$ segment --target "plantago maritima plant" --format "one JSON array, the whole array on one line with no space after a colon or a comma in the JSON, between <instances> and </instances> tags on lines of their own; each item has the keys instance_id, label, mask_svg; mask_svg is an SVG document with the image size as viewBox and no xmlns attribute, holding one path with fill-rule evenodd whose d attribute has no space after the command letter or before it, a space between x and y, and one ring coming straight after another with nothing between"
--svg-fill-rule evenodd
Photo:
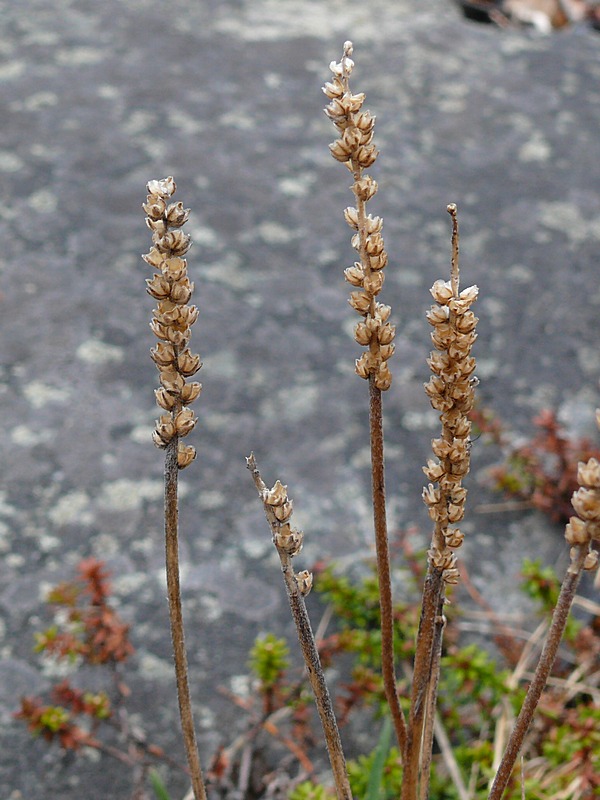
<instances>
[{"instance_id":1,"label":"plantago maritima plant","mask_svg":"<svg viewBox=\"0 0 600 800\"><path fill-rule=\"evenodd\" d=\"M453 203L447 209L453 220L451 280L434 282L431 292L436 303L426 315L434 329L431 336L436 352L432 352L428 362L433 375L425 388L432 405L439 412L442 425L441 437L432 440L432 448L437 460L429 460L424 472L431 482L423 491L423 498L435 527L428 555L428 569L423 592L423 602L416 648L407 748L405 758L402 800L425 800L428 790L435 709L444 623L445 585L458 583L455 551L463 542L463 533L450 526L463 520L466 495L461 479L469 472L471 423L466 416L473 406L476 379L473 375L476 364L470 352L476 338L475 327L478 320L470 309L479 294L476 285L459 292L459 248L457 210Z\"/></svg>"},{"instance_id":2,"label":"plantago maritima plant","mask_svg":"<svg viewBox=\"0 0 600 800\"><path fill-rule=\"evenodd\" d=\"M251 473L259 495L263 503L265 513L280 560L292 615L296 628L311 687L313 691L325 738L335 783L338 800L352 800L340 735L304 600L312 586L313 575L307 570L294 574L292 559L302 550L303 532L291 526L293 503L287 494L287 487L277 480L272 489L268 489L261 478L254 455L247 457L247 466Z\"/></svg>"},{"instance_id":3,"label":"plantago maritima plant","mask_svg":"<svg viewBox=\"0 0 600 800\"><path fill-rule=\"evenodd\" d=\"M386 696L391 712L397 740L401 751L406 747L406 723L399 703L394 664L394 640L390 561L386 514L382 405L382 392L390 388L392 377L387 363L394 351L395 327L389 323L390 307L376 301L384 282L384 270L388 259L381 233L384 220L366 213L366 203L377 193L378 185L364 170L373 165L378 155L373 139L375 119L368 111L362 110L365 97L364 93L352 94L348 81L354 65L351 57L354 47L348 40L344 45L341 62L329 65L334 77L322 89L330 101L325 112L341 136L330 145L331 154L338 161L346 165L354 179L352 187L357 206L345 208L344 217L354 232L352 244L360 259L344 271L345 279L357 289L351 293L349 303L363 319L355 327L355 340L369 349L356 362L356 373L369 382L370 402L369 406L373 513L380 598L382 649L382 671Z\"/></svg>"},{"instance_id":4,"label":"plantago maritima plant","mask_svg":"<svg viewBox=\"0 0 600 800\"><path fill-rule=\"evenodd\" d=\"M199 309L188 304L194 288L187 275L187 263L184 257L191 244L190 237L181 230L190 215L181 203L168 203L176 188L173 177L162 180L154 180L147 183L148 197L143 207L147 215L147 225L152 231L153 246L144 259L152 268L159 269L147 283L147 291L158 301L150 327L159 341L150 354L159 371L160 388L155 391L157 403L165 413L160 416L153 434L154 445L165 450L165 538L166 570L171 628L179 706L184 741L195 799L207 800L198 753L190 697L179 579L178 530L178 471L188 466L195 459L195 449L180 442L194 427L198 418L188 406L200 395L201 383L185 381L197 372L201 365L199 356L191 353L188 347L192 325L197 319Z\"/></svg>"}]
</instances>

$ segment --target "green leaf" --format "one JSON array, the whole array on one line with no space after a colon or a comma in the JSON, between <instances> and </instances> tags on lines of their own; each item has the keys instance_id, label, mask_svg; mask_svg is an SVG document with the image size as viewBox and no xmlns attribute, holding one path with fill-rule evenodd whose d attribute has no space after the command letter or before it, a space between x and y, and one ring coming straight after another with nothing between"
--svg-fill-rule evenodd
<instances>
[{"instance_id":1,"label":"green leaf","mask_svg":"<svg viewBox=\"0 0 600 800\"><path fill-rule=\"evenodd\" d=\"M383 781L383 775L386 760L389 752L392 726L390 718L388 716L384 721L381 732L375 752L375 756L371 768L368 779L367 792L364 800L380 800Z\"/></svg>"},{"instance_id":2,"label":"green leaf","mask_svg":"<svg viewBox=\"0 0 600 800\"><path fill-rule=\"evenodd\" d=\"M171 800L170 796L167 791L157 771L152 768L149 772L149 779L153 790L156 796L157 800Z\"/></svg>"}]
</instances>

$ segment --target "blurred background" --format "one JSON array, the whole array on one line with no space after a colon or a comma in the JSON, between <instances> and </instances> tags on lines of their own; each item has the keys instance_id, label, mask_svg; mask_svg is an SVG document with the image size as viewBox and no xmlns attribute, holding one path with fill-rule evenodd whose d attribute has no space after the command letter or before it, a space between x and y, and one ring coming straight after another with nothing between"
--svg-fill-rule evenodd
<instances>
[{"instance_id":1,"label":"blurred background","mask_svg":"<svg viewBox=\"0 0 600 800\"><path fill-rule=\"evenodd\" d=\"M78 765L31 737L11 716L21 695L44 691L54 677L32 651L33 633L48 622L43 600L49 587L72 576L81 557L96 556L109 565L120 614L131 625L136 654L127 672L135 720L174 757L181 758L163 573L162 454L151 445L156 371L149 357L151 301L143 280L152 273L139 256L151 246L141 208L148 179L175 176L177 199L192 209L189 268L200 313L191 344L204 360L198 427L188 440L198 448L198 461L181 475L182 575L192 684L203 752L211 753L241 724L239 710L216 691L246 673L247 650L259 631L292 634L277 558L243 458L254 449L266 483L282 478L295 502L295 518L307 536L298 568L308 568L319 559L355 563L372 552L366 383L354 375L354 323L342 270L355 259L341 211L352 201L347 173L328 153L335 132L323 113L322 86L346 39L354 41L353 89L367 93L366 106L377 116L376 141L382 153L371 172L381 185L371 211L382 215L389 262L383 294L397 328L392 387L384 399L389 514L393 531L415 528L415 544L426 544L430 526L420 498L424 464L439 423L422 389L428 378L430 285L448 276L451 248L447 202L459 205L462 286L477 284L479 402L506 422L516 437L532 435L532 419L542 408L551 408L572 435L594 437L600 363L598 344L600 217L600 36L585 20L545 36L536 28L477 24L452 2L405 0L169 0L5 0L0 3L1 318L0 383L4 424L0 494L0 796L5 800L128 797L128 768L87 757ZM538 556L552 564L565 555L561 528L528 508L488 509L497 500L486 484L485 469L499 454L475 441L463 556L473 582L493 606L506 610L519 601L514 590L523 556ZM170 789L183 792L186 780L174 773Z\"/></svg>"}]
</instances>

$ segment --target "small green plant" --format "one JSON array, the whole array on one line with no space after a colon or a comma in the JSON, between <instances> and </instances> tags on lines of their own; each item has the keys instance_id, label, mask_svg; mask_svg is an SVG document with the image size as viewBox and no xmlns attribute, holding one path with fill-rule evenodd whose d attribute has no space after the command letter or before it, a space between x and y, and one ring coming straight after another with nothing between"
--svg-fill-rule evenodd
<instances>
[{"instance_id":1,"label":"small green plant","mask_svg":"<svg viewBox=\"0 0 600 800\"><path fill-rule=\"evenodd\" d=\"M289 648L285 639L279 638L273 634L269 633L257 638L250 652L249 665L261 685L261 691L271 690L281 682L284 674L289 665Z\"/></svg>"},{"instance_id":2,"label":"small green plant","mask_svg":"<svg viewBox=\"0 0 600 800\"><path fill-rule=\"evenodd\" d=\"M172 800L157 771L153 769L149 769L149 779L152 789L157 800Z\"/></svg>"},{"instance_id":3,"label":"small green plant","mask_svg":"<svg viewBox=\"0 0 600 800\"><path fill-rule=\"evenodd\" d=\"M250 652L249 666L259 683L260 691L264 699L264 711L267 715L274 710L275 698L283 683L285 672L289 666L289 648L285 639L276 637L274 634L268 633L257 638Z\"/></svg>"}]
</instances>

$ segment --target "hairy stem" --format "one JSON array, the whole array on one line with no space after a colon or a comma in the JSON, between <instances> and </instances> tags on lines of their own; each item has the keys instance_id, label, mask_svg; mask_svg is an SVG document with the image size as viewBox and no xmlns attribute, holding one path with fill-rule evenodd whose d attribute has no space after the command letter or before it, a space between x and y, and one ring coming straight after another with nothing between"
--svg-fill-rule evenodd
<instances>
[{"instance_id":1,"label":"hairy stem","mask_svg":"<svg viewBox=\"0 0 600 800\"><path fill-rule=\"evenodd\" d=\"M416 647L410 713L401 796L401 800L417 800L419 784L423 733L426 712L428 708L428 693L432 679L432 669L436 660L434 656L436 642L440 636L443 623L444 585L442 570L430 565L425 581L421 614Z\"/></svg>"},{"instance_id":2,"label":"hairy stem","mask_svg":"<svg viewBox=\"0 0 600 800\"><path fill-rule=\"evenodd\" d=\"M539 661L508 742L488 796L488 800L501 800L510 779L514 766L555 660L582 572L582 567L588 552L588 543L577 547L575 554L564 578L543 649Z\"/></svg>"},{"instance_id":3,"label":"hairy stem","mask_svg":"<svg viewBox=\"0 0 600 800\"><path fill-rule=\"evenodd\" d=\"M406 751L407 735L405 718L399 703L394 660L393 604L392 597L390 560L386 516L383 441L382 401L382 392L376 387L372 375L369 380L370 394L370 432L372 475L372 495L381 622L382 652L382 673L386 697L390 710L397 740L401 754Z\"/></svg>"},{"instance_id":4,"label":"hairy stem","mask_svg":"<svg viewBox=\"0 0 600 800\"><path fill-rule=\"evenodd\" d=\"M280 551L281 565L292 615L296 628L310 683L313 691L325 738L335 783L338 800L353 800L348 779L344 754L331 700L310 623L304 599L299 590L294 575L290 557Z\"/></svg>"},{"instance_id":5,"label":"hairy stem","mask_svg":"<svg viewBox=\"0 0 600 800\"><path fill-rule=\"evenodd\" d=\"M441 620L436 620L432 649L430 679L427 692L419 771L420 775L419 800L427 800L429 789L429 780L433 750L433 741L436 716L436 708L440 671L440 661L442 653L442 642L445 623L444 616L440 612Z\"/></svg>"},{"instance_id":6,"label":"hairy stem","mask_svg":"<svg viewBox=\"0 0 600 800\"><path fill-rule=\"evenodd\" d=\"M195 800L206 800L206 794L198 752L191 703L181 601L179 567L178 528L178 463L177 459L178 437L176 436L167 447L165 461L165 540L166 572L170 621L179 709L185 750L189 768Z\"/></svg>"}]
</instances>

